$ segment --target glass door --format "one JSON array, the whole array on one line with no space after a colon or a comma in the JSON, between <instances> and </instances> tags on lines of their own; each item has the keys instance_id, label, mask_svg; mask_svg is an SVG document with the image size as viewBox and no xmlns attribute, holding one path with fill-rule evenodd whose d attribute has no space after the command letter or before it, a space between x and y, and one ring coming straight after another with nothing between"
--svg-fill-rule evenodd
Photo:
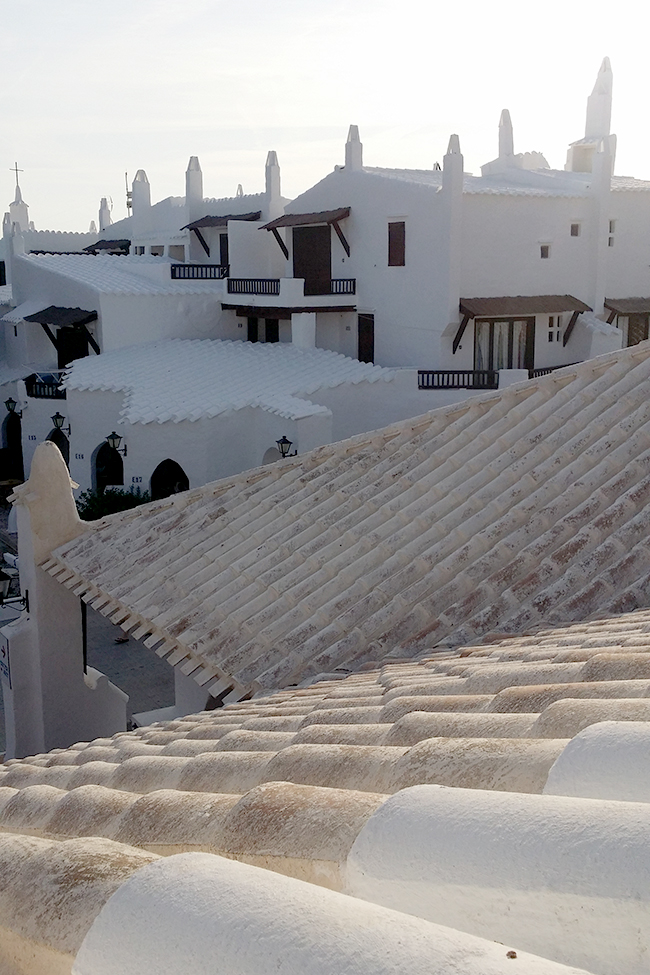
<instances>
[{"instance_id":1,"label":"glass door","mask_svg":"<svg viewBox=\"0 0 650 975\"><path fill-rule=\"evenodd\" d=\"M532 317L523 319L476 319L475 324L475 370L526 369L534 369L534 337L535 319Z\"/></svg>"}]
</instances>

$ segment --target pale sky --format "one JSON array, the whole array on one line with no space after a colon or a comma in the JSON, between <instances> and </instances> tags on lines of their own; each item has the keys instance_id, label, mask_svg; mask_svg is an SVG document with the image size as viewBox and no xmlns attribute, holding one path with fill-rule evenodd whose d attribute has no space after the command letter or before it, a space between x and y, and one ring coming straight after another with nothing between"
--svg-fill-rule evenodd
<instances>
[{"instance_id":1,"label":"pale sky","mask_svg":"<svg viewBox=\"0 0 650 975\"><path fill-rule=\"evenodd\" d=\"M2 39L0 206L3 212L13 197L12 163L18 161L22 191L37 229L84 230L97 215L100 196L113 197L115 221L126 215L123 176L144 167L152 185L152 201L184 193L184 173L190 154L201 158L206 196L233 196L239 182L248 193L261 191L266 150L278 151L284 196L295 197L343 161L343 147L349 123L359 124L367 165L425 168L442 159L450 133L458 133L469 173L496 155L498 119L502 108L511 109L517 151L543 151L552 167L563 168L568 142L583 136L585 106L603 56L610 56L614 73L613 131L618 135L617 173L650 179L647 48L650 11L646 2L579 3L575 0L426 2L419 0L148 0L0 0Z\"/></svg>"}]
</instances>

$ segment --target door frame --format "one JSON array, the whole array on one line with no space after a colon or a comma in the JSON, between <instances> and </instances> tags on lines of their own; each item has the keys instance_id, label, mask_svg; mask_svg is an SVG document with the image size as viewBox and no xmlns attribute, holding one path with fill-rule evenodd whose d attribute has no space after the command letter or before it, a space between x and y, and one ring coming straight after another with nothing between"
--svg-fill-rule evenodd
<instances>
[{"instance_id":1,"label":"door frame","mask_svg":"<svg viewBox=\"0 0 650 975\"><path fill-rule=\"evenodd\" d=\"M474 324L474 367L477 368L478 350L478 324L489 324L489 363L485 368L494 371L494 327L496 323L507 323L509 327L507 360L508 364L505 368L516 368L512 365L514 348L514 322L526 322L526 335L524 357L524 364L522 368L530 370L534 369L535 338L535 315L531 316L499 316L487 318L486 317L476 318Z\"/></svg>"}]
</instances>

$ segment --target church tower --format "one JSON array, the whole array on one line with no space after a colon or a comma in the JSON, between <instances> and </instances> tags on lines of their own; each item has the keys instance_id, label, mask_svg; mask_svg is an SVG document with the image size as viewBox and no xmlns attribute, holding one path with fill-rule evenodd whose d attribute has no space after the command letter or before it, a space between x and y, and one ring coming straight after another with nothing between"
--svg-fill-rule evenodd
<instances>
[{"instance_id":1,"label":"church tower","mask_svg":"<svg viewBox=\"0 0 650 975\"><path fill-rule=\"evenodd\" d=\"M19 183L17 162L14 168L16 179L15 199L9 206L9 211L11 222L19 225L21 231L26 231L30 229L28 205L24 202Z\"/></svg>"}]
</instances>

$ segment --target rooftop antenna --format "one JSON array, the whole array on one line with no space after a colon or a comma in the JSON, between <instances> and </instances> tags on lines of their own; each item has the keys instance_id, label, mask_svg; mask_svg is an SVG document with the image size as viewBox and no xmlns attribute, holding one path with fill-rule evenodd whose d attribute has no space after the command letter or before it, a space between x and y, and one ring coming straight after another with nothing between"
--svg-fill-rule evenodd
<instances>
[{"instance_id":1,"label":"rooftop antenna","mask_svg":"<svg viewBox=\"0 0 650 975\"><path fill-rule=\"evenodd\" d=\"M131 216L132 204L132 193L129 189L128 178L128 174L126 171L125 174L126 198L127 215Z\"/></svg>"}]
</instances>

